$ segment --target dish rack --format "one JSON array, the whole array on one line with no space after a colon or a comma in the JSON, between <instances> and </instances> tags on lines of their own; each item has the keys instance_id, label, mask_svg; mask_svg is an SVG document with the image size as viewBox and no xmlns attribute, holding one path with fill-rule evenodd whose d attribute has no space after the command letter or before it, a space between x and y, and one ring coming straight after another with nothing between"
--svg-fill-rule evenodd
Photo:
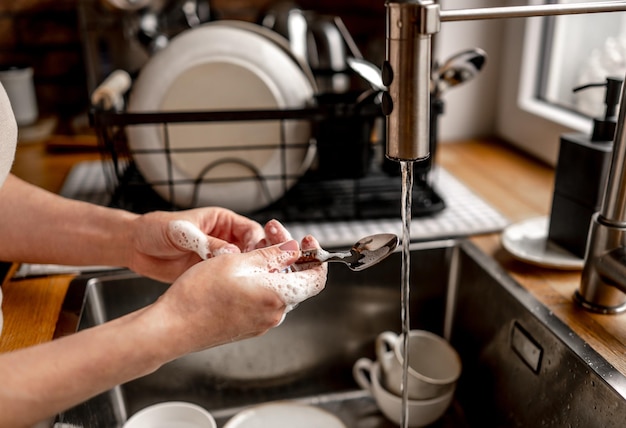
<instances>
[{"instance_id":1,"label":"dish rack","mask_svg":"<svg viewBox=\"0 0 626 428\"><path fill-rule=\"evenodd\" d=\"M155 210L174 210L197 206L198 187L218 182L250 182L264 192L268 201L265 207L244 214L261 222L276 218L283 222L322 221L338 221L401 217L401 180L399 163L384 159L384 120L379 106L371 95L363 101L363 94L322 94L317 96L315 106L299 109L239 110L233 111L120 112L93 107L90 114L104 162L105 175L111 196L110 205L139 213ZM173 147L169 144L172 128L185 124L238 123L258 123L262 121L273 121L281 124L281 129L290 121L309 121L312 135L307 141L286 141L281 131L281 141L233 147ZM140 151L130 149L126 129L132 126L155 126L162 130L163 148L158 150L166 159L166 171L162 180L150 182L144 178L135 161L136 157L157 151L153 149ZM185 152L197 157L214 150L220 150L229 162L238 162L252 171L245 176L211 178L209 172L221 162L207 166L198 177L186 179L173 178L174 156ZM415 163L412 215L417 217L435 214L444 209L445 204L429 181L430 165ZM261 175L243 159L233 159L228 156L229 150L250 150L250 156L262 149L279 149L281 154L280 170L270 175ZM314 147L315 158L306 172L294 174L286 165L288 150L301 150ZM179 186L193 186L193 197L191 203L181 206L174 202ZM272 200L267 189L270 182L274 184L280 182L284 193L276 200ZM161 186L159 192L154 191L157 186Z\"/></svg>"}]
</instances>

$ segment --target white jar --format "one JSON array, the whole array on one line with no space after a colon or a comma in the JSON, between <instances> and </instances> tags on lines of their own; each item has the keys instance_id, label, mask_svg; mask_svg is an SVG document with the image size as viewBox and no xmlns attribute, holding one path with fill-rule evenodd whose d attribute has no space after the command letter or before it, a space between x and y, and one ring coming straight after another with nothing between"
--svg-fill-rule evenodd
<instances>
[{"instance_id":1,"label":"white jar","mask_svg":"<svg viewBox=\"0 0 626 428\"><path fill-rule=\"evenodd\" d=\"M33 79L33 71L32 67L24 67L14 66L0 69L0 81L4 87L8 96L18 125L23 126L34 124L38 117L38 109Z\"/></svg>"}]
</instances>

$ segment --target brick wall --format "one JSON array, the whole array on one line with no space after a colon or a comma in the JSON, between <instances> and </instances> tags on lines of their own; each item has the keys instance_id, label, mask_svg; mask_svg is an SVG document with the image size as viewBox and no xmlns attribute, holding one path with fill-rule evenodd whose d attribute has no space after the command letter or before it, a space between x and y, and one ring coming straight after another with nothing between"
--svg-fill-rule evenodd
<instances>
[{"instance_id":1,"label":"brick wall","mask_svg":"<svg viewBox=\"0 0 626 428\"><path fill-rule=\"evenodd\" d=\"M99 1L95 0L0 0L0 66L27 64L34 68L35 84L40 112L51 113L64 117L71 117L85 110L88 100L85 66L77 8L79 1ZM303 0L298 3L303 8L341 16L368 59L378 62L383 51L382 40L384 33L384 0ZM210 5L219 18L255 20L263 10L273 4L273 0L213 0Z\"/></svg>"},{"instance_id":2,"label":"brick wall","mask_svg":"<svg viewBox=\"0 0 626 428\"><path fill-rule=\"evenodd\" d=\"M320 13L340 16L350 31L353 37L367 58L377 63L382 60L384 53L385 17L385 0L300 0L295 2L303 9L313 10ZM212 4L221 16L238 19L255 20L260 12L277 2L269 0L213 0Z\"/></svg>"},{"instance_id":3,"label":"brick wall","mask_svg":"<svg viewBox=\"0 0 626 428\"><path fill-rule=\"evenodd\" d=\"M78 30L76 10L76 0L0 0L0 66L8 66L18 64L25 64L34 67L36 90L40 111L46 113L53 111L66 115L74 114L85 102L84 70L81 45Z\"/></svg>"}]
</instances>

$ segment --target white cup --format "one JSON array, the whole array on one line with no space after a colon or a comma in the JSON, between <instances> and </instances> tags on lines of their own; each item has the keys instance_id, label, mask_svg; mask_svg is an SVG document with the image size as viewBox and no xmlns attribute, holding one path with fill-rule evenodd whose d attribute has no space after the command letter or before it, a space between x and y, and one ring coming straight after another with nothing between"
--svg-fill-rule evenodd
<instances>
[{"instance_id":1,"label":"white cup","mask_svg":"<svg viewBox=\"0 0 626 428\"><path fill-rule=\"evenodd\" d=\"M123 428L217 428L216 422L212 415L206 410L198 405L186 402L163 402L144 408L130 417L123 426Z\"/></svg>"},{"instance_id":2,"label":"white cup","mask_svg":"<svg viewBox=\"0 0 626 428\"><path fill-rule=\"evenodd\" d=\"M0 81L5 89L11 104L17 124L22 126L33 124L37 119L39 115L33 79L33 69L30 67L17 67L0 68Z\"/></svg>"},{"instance_id":3,"label":"white cup","mask_svg":"<svg viewBox=\"0 0 626 428\"><path fill-rule=\"evenodd\" d=\"M423 330L411 330L409 334L409 348L408 357L409 363L407 385L409 399L420 400L427 399L439 396L455 389L456 383L461 373L461 363L459 355L445 339L433 333ZM403 336L386 330L376 338L376 355L381 367L381 376L383 384L387 390L398 396L402 396L402 386L404 351Z\"/></svg>"},{"instance_id":4,"label":"white cup","mask_svg":"<svg viewBox=\"0 0 626 428\"><path fill-rule=\"evenodd\" d=\"M381 384L380 364L369 359L365 358L361 358L353 365L353 375L357 383L364 389L369 391L372 395L380 411L390 420L399 425L401 424L403 408L402 398L386 390ZM408 412L408 418L407 422L409 427L421 427L430 425L442 417L452 402L454 391L449 389L449 391L435 398L424 400L408 400L407 404Z\"/></svg>"}]
</instances>

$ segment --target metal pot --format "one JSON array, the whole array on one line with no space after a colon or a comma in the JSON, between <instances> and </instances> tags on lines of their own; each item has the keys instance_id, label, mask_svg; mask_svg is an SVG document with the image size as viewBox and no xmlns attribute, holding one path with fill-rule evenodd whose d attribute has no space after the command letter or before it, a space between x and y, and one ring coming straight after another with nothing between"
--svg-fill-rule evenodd
<instances>
[{"instance_id":1,"label":"metal pot","mask_svg":"<svg viewBox=\"0 0 626 428\"><path fill-rule=\"evenodd\" d=\"M337 25L337 17L302 10L292 2L280 2L275 5L264 14L260 22L264 26L276 31L287 39L294 54L306 61L313 70L317 80L318 88L321 93L329 92L340 93L346 92L349 88L350 82L349 76L345 73L347 69L347 58L349 54L345 36Z\"/></svg>"}]
</instances>

